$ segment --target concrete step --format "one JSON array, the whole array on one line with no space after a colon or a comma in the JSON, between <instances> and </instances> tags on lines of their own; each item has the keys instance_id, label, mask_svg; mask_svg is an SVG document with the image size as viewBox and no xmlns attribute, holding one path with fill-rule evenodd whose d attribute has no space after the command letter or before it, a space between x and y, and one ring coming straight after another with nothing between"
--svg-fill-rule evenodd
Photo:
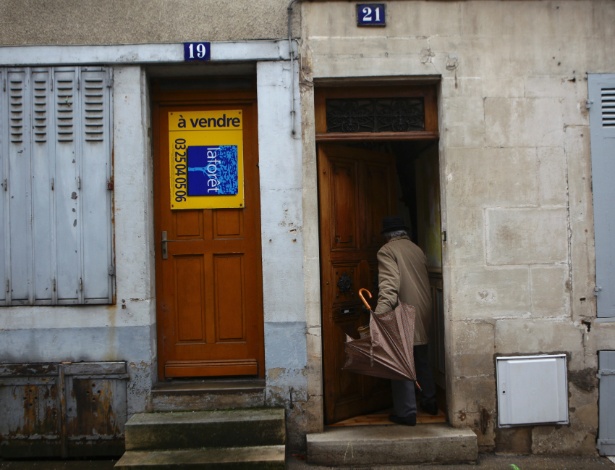
<instances>
[{"instance_id":1,"label":"concrete step","mask_svg":"<svg viewBox=\"0 0 615 470\"><path fill-rule=\"evenodd\" d=\"M210 410L261 407L265 407L265 381L261 379L236 380L230 379L220 379L218 380L206 380L162 382L156 385L152 391L152 403L153 411L173 411Z\"/></svg>"},{"instance_id":2,"label":"concrete step","mask_svg":"<svg viewBox=\"0 0 615 470\"><path fill-rule=\"evenodd\" d=\"M235 447L284 445L286 437L284 408L228 410L145 413L134 414L125 424L125 445L126 451L148 450L185 449L212 447Z\"/></svg>"},{"instance_id":3,"label":"concrete step","mask_svg":"<svg viewBox=\"0 0 615 470\"><path fill-rule=\"evenodd\" d=\"M285 469L285 445L275 446L216 448L154 451L132 451L126 452L113 468L136 470L151 470L169 467L175 469L204 468L227 469Z\"/></svg>"},{"instance_id":4,"label":"concrete step","mask_svg":"<svg viewBox=\"0 0 615 470\"><path fill-rule=\"evenodd\" d=\"M324 433L307 434L307 460L309 464L333 466L408 465L425 463L454 464L475 462L478 457L477 436L468 428L453 428L446 424L426 424L412 427L399 425L381 426L365 426L329 428Z\"/></svg>"}]
</instances>

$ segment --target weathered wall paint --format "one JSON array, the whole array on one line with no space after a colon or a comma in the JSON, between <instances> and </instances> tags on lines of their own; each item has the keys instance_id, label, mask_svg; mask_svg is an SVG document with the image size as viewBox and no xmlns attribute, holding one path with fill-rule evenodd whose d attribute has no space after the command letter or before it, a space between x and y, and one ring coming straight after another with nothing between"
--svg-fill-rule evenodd
<instances>
[{"instance_id":1,"label":"weathered wall paint","mask_svg":"<svg viewBox=\"0 0 615 470\"><path fill-rule=\"evenodd\" d=\"M259 110L259 161L261 192L261 216L266 379L266 404L273 406L284 406L287 410L288 443L296 448L301 446L306 431L302 409L308 405L306 374L307 355L305 318L303 252L304 225L301 201L302 169L300 132L301 126L301 116L295 116L294 123L290 113L298 111L299 87L291 82L298 80L297 68L292 69L289 61L260 62L257 67L257 83Z\"/></svg>"}]
</instances>

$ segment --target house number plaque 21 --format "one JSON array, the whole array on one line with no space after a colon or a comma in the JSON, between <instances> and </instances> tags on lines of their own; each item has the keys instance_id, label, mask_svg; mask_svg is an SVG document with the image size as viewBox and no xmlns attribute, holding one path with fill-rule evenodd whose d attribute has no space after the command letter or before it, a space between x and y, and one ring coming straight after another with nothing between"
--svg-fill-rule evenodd
<instances>
[{"instance_id":1,"label":"house number plaque 21","mask_svg":"<svg viewBox=\"0 0 615 470\"><path fill-rule=\"evenodd\" d=\"M386 26L385 9L385 4L381 3L371 3L367 4L356 4L357 12L357 26Z\"/></svg>"}]
</instances>

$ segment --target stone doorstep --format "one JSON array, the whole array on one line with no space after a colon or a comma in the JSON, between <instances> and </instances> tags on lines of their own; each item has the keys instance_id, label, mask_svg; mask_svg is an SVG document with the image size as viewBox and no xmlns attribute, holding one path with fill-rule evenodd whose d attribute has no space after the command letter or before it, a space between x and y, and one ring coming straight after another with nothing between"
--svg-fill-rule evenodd
<instances>
[{"instance_id":1,"label":"stone doorstep","mask_svg":"<svg viewBox=\"0 0 615 470\"><path fill-rule=\"evenodd\" d=\"M152 411L169 411L208 410L242 408L252 408L265 406L265 380L234 380L221 380L173 381L156 384L152 390Z\"/></svg>"},{"instance_id":2,"label":"stone doorstep","mask_svg":"<svg viewBox=\"0 0 615 470\"><path fill-rule=\"evenodd\" d=\"M224 448L210 448L160 451L127 451L116 464L114 468L123 469L147 469L162 468L169 466L176 468L187 468L191 467L200 468L207 465L215 465L215 468L234 469L252 468L265 469L285 469L285 445L275 446L244 447Z\"/></svg>"},{"instance_id":3,"label":"stone doorstep","mask_svg":"<svg viewBox=\"0 0 615 470\"><path fill-rule=\"evenodd\" d=\"M477 437L472 430L465 428L453 428L446 424L427 424L412 427L399 425L389 426L372 426L328 428L324 433L307 434L307 462L311 464L333 466L406 465L428 463L448 464L477 462L478 456Z\"/></svg>"},{"instance_id":4,"label":"stone doorstep","mask_svg":"<svg viewBox=\"0 0 615 470\"><path fill-rule=\"evenodd\" d=\"M232 380L234 379L224 380L217 379L215 380L179 381L161 382L155 385L152 390L152 395L163 394L181 394L204 393L234 393L259 392L264 390L265 386L265 380Z\"/></svg>"},{"instance_id":5,"label":"stone doorstep","mask_svg":"<svg viewBox=\"0 0 615 470\"><path fill-rule=\"evenodd\" d=\"M220 447L268 445L281 445L285 443L285 411L281 408L252 409L142 413L134 414L127 422L125 428L125 446L127 451L173 449L185 449L206 447Z\"/></svg>"}]
</instances>

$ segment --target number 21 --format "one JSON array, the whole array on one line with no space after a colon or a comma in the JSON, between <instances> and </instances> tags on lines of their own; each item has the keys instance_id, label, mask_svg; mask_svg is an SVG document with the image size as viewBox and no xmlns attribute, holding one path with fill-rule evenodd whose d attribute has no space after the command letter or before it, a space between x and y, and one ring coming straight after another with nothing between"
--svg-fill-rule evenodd
<instances>
[{"instance_id":1,"label":"number 21","mask_svg":"<svg viewBox=\"0 0 615 470\"><path fill-rule=\"evenodd\" d=\"M373 8L371 7L365 7L362 9L363 17L363 21L368 22L373 22L371 21L380 22L381 20L381 11L380 7ZM372 12L375 13L375 18L372 17Z\"/></svg>"}]
</instances>

